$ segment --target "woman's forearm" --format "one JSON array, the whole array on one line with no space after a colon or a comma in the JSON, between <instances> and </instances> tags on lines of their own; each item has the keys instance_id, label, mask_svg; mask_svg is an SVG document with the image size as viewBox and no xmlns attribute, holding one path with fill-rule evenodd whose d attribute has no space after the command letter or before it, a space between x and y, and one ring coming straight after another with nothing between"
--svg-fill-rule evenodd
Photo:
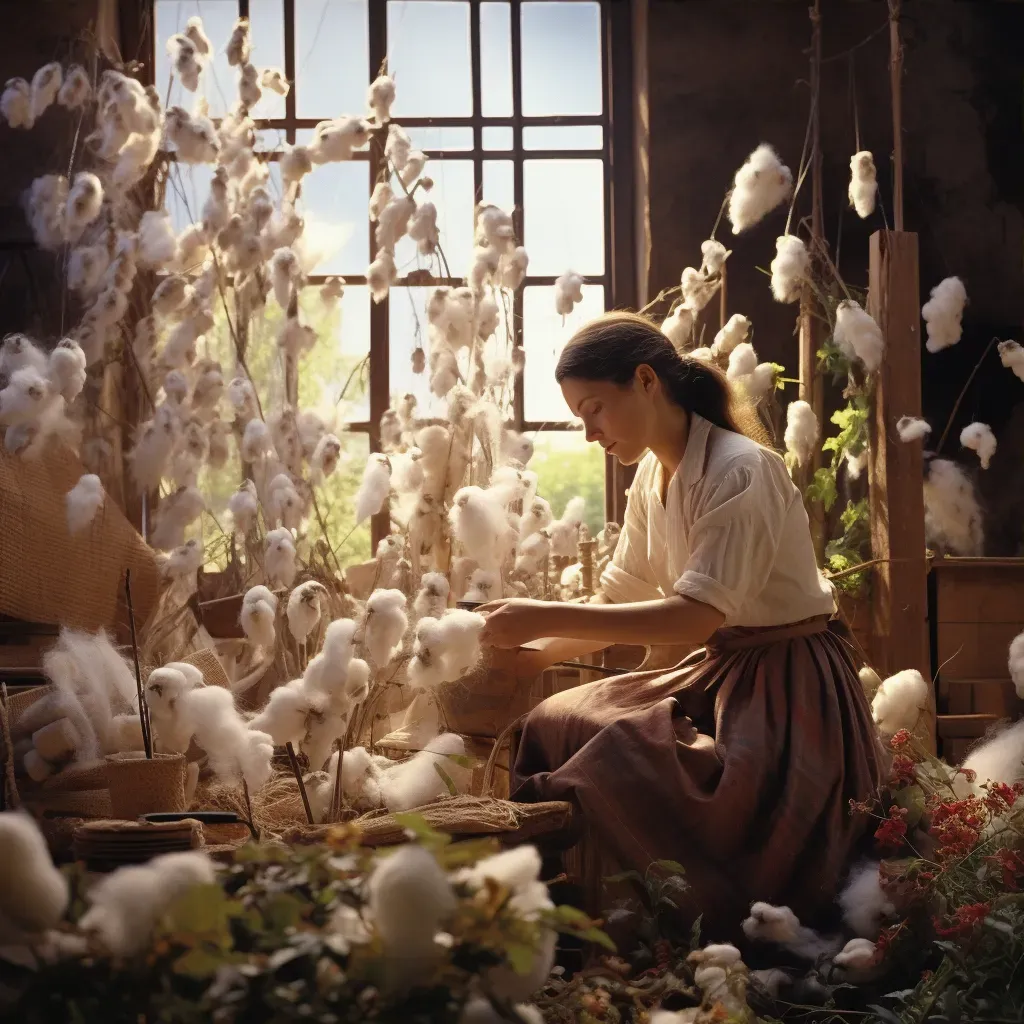
<instances>
[{"instance_id":1,"label":"woman's forearm","mask_svg":"<svg viewBox=\"0 0 1024 1024\"><path fill-rule=\"evenodd\" d=\"M724 616L712 607L681 596L674 596L661 600L624 604L578 605L554 603L550 606L550 633L569 640L600 641L604 647L615 644L646 646L655 645L701 645L724 623Z\"/></svg>"}]
</instances>

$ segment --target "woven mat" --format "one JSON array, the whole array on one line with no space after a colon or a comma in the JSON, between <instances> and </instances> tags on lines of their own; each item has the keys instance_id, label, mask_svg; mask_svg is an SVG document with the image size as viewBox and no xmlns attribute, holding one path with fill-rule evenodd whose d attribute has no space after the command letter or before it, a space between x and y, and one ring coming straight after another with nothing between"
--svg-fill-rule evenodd
<instances>
[{"instance_id":1,"label":"woven mat","mask_svg":"<svg viewBox=\"0 0 1024 1024\"><path fill-rule=\"evenodd\" d=\"M86 471L72 451L58 441L52 441L39 459L24 459L0 449L0 561L0 613L25 621L61 625L93 631L127 622L122 596L125 569L131 569L133 605L138 626L146 622L157 600L161 584L156 556L108 495L92 523L73 537L67 530L66 496Z\"/></svg>"},{"instance_id":2,"label":"woven mat","mask_svg":"<svg viewBox=\"0 0 1024 1024\"><path fill-rule=\"evenodd\" d=\"M204 648L180 659L184 663L191 665L200 670L207 686L219 686L227 689L231 688L230 680L219 659L213 650Z\"/></svg>"},{"instance_id":3,"label":"woven mat","mask_svg":"<svg viewBox=\"0 0 1024 1024\"><path fill-rule=\"evenodd\" d=\"M501 835L520 841L536 836L558 831L568 826L573 814L572 805L567 802L549 802L526 804L491 798L460 796L417 808L412 812L420 817L434 830L458 837ZM364 845L379 846L401 843L407 839L405 829L392 814L383 809L362 815L353 822L360 830ZM290 828L282 836L283 841L290 843L316 843L323 842L334 825L306 826Z\"/></svg>"}]
</instances>

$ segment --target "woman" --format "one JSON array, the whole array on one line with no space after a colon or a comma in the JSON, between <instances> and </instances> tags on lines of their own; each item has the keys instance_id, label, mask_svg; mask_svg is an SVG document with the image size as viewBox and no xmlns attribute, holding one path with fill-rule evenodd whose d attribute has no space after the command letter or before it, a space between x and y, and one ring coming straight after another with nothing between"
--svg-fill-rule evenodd
<instances>
[{"instance_id":1,"label":"woman","mask_svg":"<svg viewBox=\"0 0 1024 1024\"><path fill-rule=\"evenodd\" d=\"M850 813L850 800L866 800L878 783L878 747L871 715L840 628L830 623L835 611L834 591L817 569L804 506L781 458L742 430L726 378L713 366L677 354L661 331L638 315L613 312L586 326L564 347L555 372L568 406L584 423L587 437L626 465L639 464L614 558L601 577L601 597L586 605L510 599L486 605L485 643L508 649L546 637L537 650L521 653L532 669L614 644L706 646L671 670L633 673L561 692L540 704L527 720L512 782L514 798L522 801L571 800L581 810L594 836L620 864L643 872L657 859L672 859L684 866L705 936L731 938L754 900L789 906L808 924L828 912L865 824Z\"/></svg>"}]
</instances>

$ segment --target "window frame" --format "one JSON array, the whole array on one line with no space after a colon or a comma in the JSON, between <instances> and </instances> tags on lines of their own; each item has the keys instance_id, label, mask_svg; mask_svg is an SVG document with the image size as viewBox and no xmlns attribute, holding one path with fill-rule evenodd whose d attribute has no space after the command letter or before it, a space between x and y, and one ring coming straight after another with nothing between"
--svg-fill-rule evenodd
<instances>
[{"instance_id":1,"label":"window frame","mask_svg":"<svg viewBox=\"0 0 1024 1024\"><path fill-rule=\"evenodd\" d=\"M396 117L404 128L445 127L473 129L473 145L471 150L424 149L430 160L455 159L473 163L474 196L482 196L484 160L512 161L514 220L518 240L529 250L530 240L525 236L523 210L525 163L530 160L601 160L603 169L604 269L600 276L587 275L587 284L603 286L606 309L635 307L637 291L633 193L634 166L632 0L566 0L562 2L598 2L600 14L602 95L602 111L596 115L527 116L522 113L522 7L545 0L508 0L511 35L512 115L503 117L482 115L481 5L496 0L458 0L469 5L472 114L461 117ZM378 303L370 302L369 364L368 368L369 420L346 422L347 431L369 434L370 452L380 450L379 419L390 405L389 297ZM297 132L314 128L320 119L296 116L296 43L295 0L279 0L283 7L285 76L293 85L285 99L285 117L255 119L257 130L276 130L292 145ZM123 53L145 55L144 79L151 82L155 65L155 0L151 0L141 18L137 2L120 0ZM598 149L524 149L523 130L533 126L601 126L604 144ZM387 0L367 0L369 66L371 78L384 66L387 53ZM606 518L622 522L629 473L606 455L605 491ZM518 373L514 382L512 427L521 431L563 431L579 429L572 421L525 420L523 372ZM524 288L554 285L555 276L528 274L513 298L514 341L522 345L529 360L529 335L522 322ZM462 285L462 278L429 277L422 270L398 279L392 287ZM512 148L507 150L483 149L483 129L490 127L512 128ZM368 162L370 192L383 171L382 158L372 148L353 154L353 160ZM308 284L315 287L331 276L341 276L347 285L367 285L365 275L309 275ZM387 515L380 515L373 521L373 546L388 532ZM237 0L238 16L249 16L250 0ZM367 265L375 258L376 248L371 227ZM270 153L266 159L279 160L279 153Z\"/></svg>"}]
</instances>

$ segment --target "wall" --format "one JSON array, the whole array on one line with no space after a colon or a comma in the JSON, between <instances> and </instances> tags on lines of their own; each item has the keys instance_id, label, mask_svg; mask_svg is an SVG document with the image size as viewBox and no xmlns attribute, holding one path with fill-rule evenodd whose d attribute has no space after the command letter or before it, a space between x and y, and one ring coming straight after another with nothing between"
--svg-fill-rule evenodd
<instances>
[{"instance_id":1,"label":"wall","mask_svg":"<svg viewBox=\"0 0 1024 1024\"><path fill-rule=\"evenodd\" d=\"M11 129L5 122L0 124L0 149L4 153L0 168L0 335L17 330L45 339L56 339L63 323L71 323L69 311L63 309L58 257L35 250L22 210L22 196L35 177L44 172L67 172L74 146L78 119L70 112L56 106L47 111L31 131ZM114 55L118 24L116 0L29 0L4 4L4 31L0 38L0 80L21 76L29 80L38 68L54 59L66 64L86 59L88 39L100 40L108 52ZM78 152L85 139L77 138Z\"/></svg>"},{"instance_id":2,"label":"wall","mask_svg":"<svg viewBox=\"0 0 1024 1024\"><path fill-rule=\"evenodd\" d=\"M925 413L940 434L964 381L993 335L1019 338L1024 309L1021 274L1024 257L1024 110L1024 50L1024 4L985 1L905 0L903 26L905 52L904 105L905 227L919 233L922 297L945 275L962 275L970 296L962 344L938 356L922 356ZM759 142L771 142L795 171L799 164L808 114L809 0L649 0L647 45L650 91L651 295L678 281L681 268L700 262L700 242L709 234L736 169ZM866 289L868 236L884 223L880 212L863 223L847 207L848 160L855 147L853 97L855 93L862 147L873 150L879 171L881 210L891 211L891 114L888 63L887 4L864 0L831 0L823 5L822 129L825 227L847 282ZM729 309L752 317L759 356L797 370L795 308L773 303L764 274L786 220L785 209L737 239L724 221L717 234L733 248L728 284ZM956 454L958 429L975 417L985 417L1006 447L1005 464L1024 447L1024 409L1013 410L1024 398L1024 385L1002 367L993 351L964 401L945 451ZM1008 488L1006 473L985 474L980 484L999 521L991 530L1002 552L1016 543L1007 522L1024 521L1024 477ZM810 212L807 186L797 205L797 218Z\"/></svg>"}]
</instances>

